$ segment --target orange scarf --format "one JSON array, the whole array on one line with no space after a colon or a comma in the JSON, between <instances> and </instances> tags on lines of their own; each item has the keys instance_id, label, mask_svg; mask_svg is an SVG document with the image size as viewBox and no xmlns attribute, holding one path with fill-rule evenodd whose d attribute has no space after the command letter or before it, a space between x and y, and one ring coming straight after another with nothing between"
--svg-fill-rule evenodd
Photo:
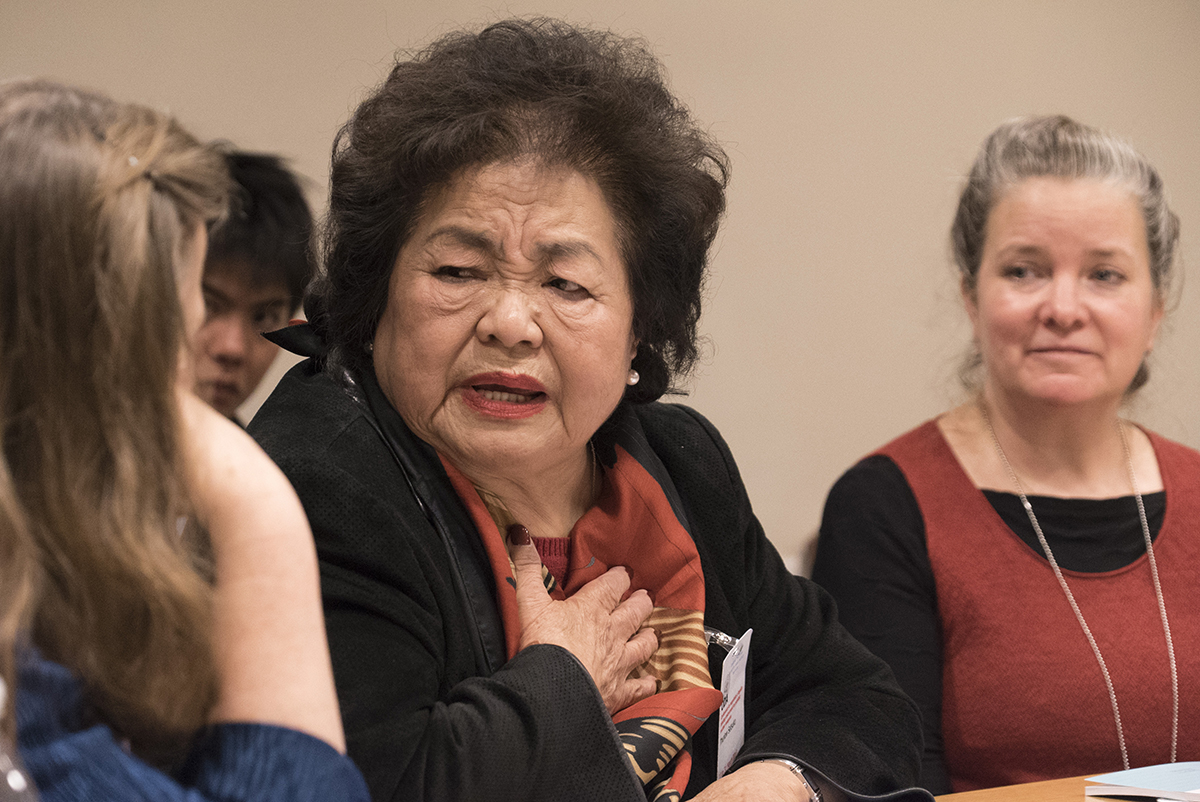
<instances>
[{"instance_id":1,"label":"orange scarf","mask_svg":"<svg viewBox=\"0 0 1200 802\"><path fill-rule=\"evenodd\" d=\"M604 488L596 504L573 526L565 585L560 588L543 568L543 578L553 599L565 599L614 566L623 566L631 573L630 591L644 587L656 605L645 625L655 629L660 637L658 649L632 676L653 675L659 683L657 693L618 712L612 718L631 764L653 802L673 802L681 798L691 772L690 738L721 703L721 692L712 686L703 627L705 593L700 561L694 542L675 515L661 487L629 453L617 445L615 464L606 468ZM489 496L486 502L468 479L443 458L442 463L459 498L464 502L481 536L492 567L509 660L517 653L520 636L513 568L505 537L501 533L513 519L497 498Z\"/></svg>"}]
</instances>

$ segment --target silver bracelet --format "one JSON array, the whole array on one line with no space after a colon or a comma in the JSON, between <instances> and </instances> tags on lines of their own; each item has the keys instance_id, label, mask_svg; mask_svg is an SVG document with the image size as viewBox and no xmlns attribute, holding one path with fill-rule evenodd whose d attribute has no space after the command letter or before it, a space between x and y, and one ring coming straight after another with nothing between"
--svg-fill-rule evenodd
<instances>
[{"instance_id":1,"label":"silver bracelet","mask_svg":"<svg viewBox=\"0 0 1200 802\"><path fill-rule=\"evenodd\" d=\"M777 757L775 758L767 758L758 762L776 762L788 768L791 773L799 779L809 795L810 802L823 802L823 797L819 788L809 777L802 766L788 758Z\"/></svg>"}]
</instances>

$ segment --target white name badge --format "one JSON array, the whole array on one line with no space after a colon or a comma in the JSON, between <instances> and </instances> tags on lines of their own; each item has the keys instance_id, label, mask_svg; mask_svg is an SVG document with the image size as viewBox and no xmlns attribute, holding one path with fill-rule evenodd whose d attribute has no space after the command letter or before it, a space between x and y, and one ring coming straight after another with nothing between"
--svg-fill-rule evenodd
<instances>
[{"instance_id":1,"label":"white name badge","mask_svg":"<svg viewBox=\"0 0 1200 802\"><path fill-rule=\"evenodd\" d=\"M753 629L749 629L733 645L722 664L722 676L721 689L723 700L719 710L718 778L726 773L744 744L745 732L745 675Z\"/></svg>"}]
</instances>

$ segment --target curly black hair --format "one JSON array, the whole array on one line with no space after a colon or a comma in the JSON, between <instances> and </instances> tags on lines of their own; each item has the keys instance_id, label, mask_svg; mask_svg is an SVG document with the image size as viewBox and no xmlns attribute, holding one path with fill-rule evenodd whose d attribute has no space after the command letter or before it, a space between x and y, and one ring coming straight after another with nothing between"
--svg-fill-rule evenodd
<instances>
[{"instance_id":1,"label":"curly black hair","mask_svg":"<svg viewBox=\"0 0 1200 802\"><path fill-rule=\"evenodd\" d=\"M324 234L327 267L306 298L306 314L329 347L327 367L365 368L370 362L368 350L386 305L388 283L400 249L414 229L426 198L469 168L530 157L545 165L573 169L596 180L615 216L633 298L633 330L639 344L633 363L642 380L625 391L627 400L644 403L658 398L689 373L698 356L697 331L709 253L723 211L729 170L727 156L666 87L661 65L641 40L575 27L554 19L505 20L477 32L451 32L411 58L398 60L385 82L359 106L334 140L330 208Z\"/></svg>"}]
</instances>

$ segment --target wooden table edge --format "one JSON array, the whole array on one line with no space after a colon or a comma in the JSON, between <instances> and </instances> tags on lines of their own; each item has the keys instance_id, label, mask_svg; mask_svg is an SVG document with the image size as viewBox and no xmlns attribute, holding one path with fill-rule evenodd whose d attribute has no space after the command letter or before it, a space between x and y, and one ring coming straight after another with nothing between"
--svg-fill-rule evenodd
<instances>
[{"instance_id":1,"label":"wooden table edge","mask_svg":"<svg viewBox=\"0 0 1200 802\"><path fill-rule=\"evenodd\" d=\"M940 802L1080 802L1087 798L1084 791L1087 784L1085 776L1067 778L940 795L934 798Z\"/></svg>"}]
</instances>

